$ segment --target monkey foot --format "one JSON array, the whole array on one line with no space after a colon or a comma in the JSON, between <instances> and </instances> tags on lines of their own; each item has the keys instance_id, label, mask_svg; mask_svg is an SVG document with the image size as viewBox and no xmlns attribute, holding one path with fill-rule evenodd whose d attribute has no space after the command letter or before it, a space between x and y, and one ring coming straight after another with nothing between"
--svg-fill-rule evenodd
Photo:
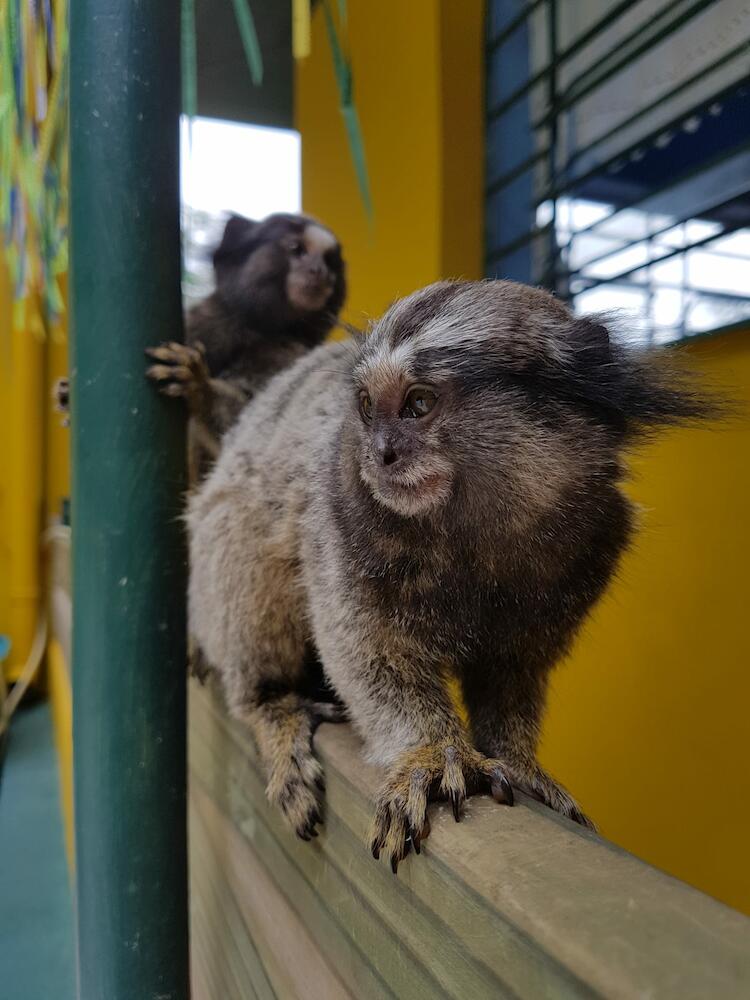
<instances>
[{"instance_id":1,"label":"monkey foot","mask_svg":"<svg viewBox=\"0 0 750 1000\"><path fill-rule=\"evenodd\" d=\"M513 805L513 793L506 768L501 761L487 758L463 741L443 741L408 751L397 761L379 797L371 833L370 844L373 855L377 860L383 853L395 875L399 863L412 847L420 854L421 842L428 836L430 827L427 812L428 802L436 798L446 798L450 801L456 822L460 822L462 806L467 794L487 790L500 803Z\"/></svg>"},{"instance_id":2,"label":"monkey foot","mask_svg":"<svg viewBox=\"0 0 750 1000\"><path fill-rule=\"evenodd\" d=\"M201 343L194 347L174 342L168 342L152 348L147 348L145 354L159 363L150 366L146 372L147 377L156 383L160 392L170 397L189 397L197 395L204 390L210 379L210 373L205 360L205 349Z\"/></svg>"},{"instance_id":3,"label":"monkey foot","mask_svg":"<svg viewBox=\"0 0 750 1000\"><path fill-rule=\"evenodd\" d=\"M322 823L321 797L325 788L322 767L312 752L311 740L316 722L321 721L320 717L314 719L314 706L310 705L290 716L287 725L298 727L293 739L281 755L277 756L270 768L267 795L270 802L280 808L286 820L301 839L308 841L317 836L317 825Z\"/></svg>"},{"instance_id":4,"label":"monkey foot","mask_svg":"<svg viewBox=\"0 0 750 1000\"><path fill-rule=\"evenodd\" d=\"M297 776L289 776L278 793L274 798L274 802L281 808L286 820L290 823L298 837L303 840L308 841L318 836L317 825L322 823L321 805L317 793L303 780ZM322 790L322 776L317 790Z\"/></svg>"}]
</instances>

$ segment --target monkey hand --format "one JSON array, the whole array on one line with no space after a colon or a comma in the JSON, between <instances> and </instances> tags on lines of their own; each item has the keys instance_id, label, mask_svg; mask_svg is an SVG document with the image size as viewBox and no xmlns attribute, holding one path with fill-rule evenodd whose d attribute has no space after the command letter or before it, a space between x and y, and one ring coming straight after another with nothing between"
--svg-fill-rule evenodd
<instances>
[{"instance_id":1,"label":"monkey hand","mask_svg":"<svg viewBox=\"0 0 750 1000\"><path fill-rule=\"evenodd\" d=\"M159 363L150 366L146 372L147 377L156 383L160 392L168 396L185 398L192 413L197 414L201 412L210 398L210 386L211 378L205 357L205 348L199 343L194 347L175 342L168 342L152 348L147 348L145 354Z\"/></svg>"},{"instance_id":2,"label":"monkey hand","mask_svg":"<svg viewBox=\"0 0 750 1000\"><path fill-rule=\"evenodd\" d=\"M371 850L376 860L383 852L395 875L399 863L413 845L416 852L420 854L421 842L429 833L428 802L438 798L447 798L451 803L455 820L460 821L462 804L467 795L479 791L490 791L495 800L509 805L513 805L513 794L508 774L502 761L485 758L462 738L435 742L407 751L396 761L379 796L370 837Z\"/></svg>"}]
</instances>

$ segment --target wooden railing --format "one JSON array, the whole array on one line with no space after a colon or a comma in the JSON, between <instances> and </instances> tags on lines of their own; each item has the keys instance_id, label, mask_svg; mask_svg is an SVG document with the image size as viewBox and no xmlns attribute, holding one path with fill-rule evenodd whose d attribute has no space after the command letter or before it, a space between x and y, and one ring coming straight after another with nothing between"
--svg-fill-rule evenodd
<instances>
[{"instance_id":1,"label":"wooden railing","mask_svg":"<svg viewBox=\"0 0 750 1000\"><path fill-rule=\"evenodd\" d=\"M380 773L362 762L357 739L347 726L322 726L314 740L326 773L326 817L321 835L310 844L297 840L265 801L262 776L251 739L239 725L227 719L217 693L190 684L191 907L193 992L196 1000L231 1000L256 996L328 1000L339 998L550 998L585 997L718 1000L750 997L750 920L521 796L512 810L479 796L468 801L464 820L457 825L446 806L433 806L432 831L421 857L409 856L394 877L384 863L374 862L364 843Z\"/></svg>"}]
</instances>

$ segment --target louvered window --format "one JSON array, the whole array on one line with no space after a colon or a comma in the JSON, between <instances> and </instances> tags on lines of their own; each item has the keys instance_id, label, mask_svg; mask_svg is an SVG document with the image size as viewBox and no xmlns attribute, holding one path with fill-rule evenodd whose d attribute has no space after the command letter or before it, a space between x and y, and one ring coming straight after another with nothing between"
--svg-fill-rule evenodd
<instances>
[{"instance_id":1,"label":"louvered window","mask_svg":"<svg viewBox=\"0 0 750 1000\"><path fill-rule=\"evenodd\" d=\"M545 285L572 302L578 312L621 310L638 336L660 344L750 321L750 2L739 0L489 0L487 23L487 117L486 274Z\"/></svg>"}]
</instances>

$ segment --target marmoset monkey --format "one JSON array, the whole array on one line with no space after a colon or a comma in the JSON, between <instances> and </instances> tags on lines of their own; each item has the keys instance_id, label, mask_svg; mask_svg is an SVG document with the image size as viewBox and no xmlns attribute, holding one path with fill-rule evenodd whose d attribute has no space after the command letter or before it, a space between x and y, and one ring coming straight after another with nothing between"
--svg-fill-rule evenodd
<instances>
[{"instance_id":1,"label":"marmoset monkey","mask_svg":"<svg viewBox=\"0 0 750 1000\"><path fill-rule=\"evenodd\" d=\"M537 763L536 749L549 674L608 582L633 530L633 508L621 489L623 449L653 428L713 413L711 403L692 390L688 377L670 373L659 360L615 344L600 320L575 316L545 291L503 280L478 283L439 282L394 304L363 339L320 347L277 376L249 405L226 441L214 470L189 503L190 564L189 613L191 631L223 681L230 711L252 729L268 774L268 793L303 839L315 834L319 811L320 767L312 753L311 734L317 718L328 710L301 694L305 646L312 642L372 761L388 769L374 818L371 848L397 868L400 859L427 834L427 803L436 796L450 798L458 821L465 795L487 789L502 803L513 804L513 787L526 791L569 818L590 825L572 797ZM465 728L446 689L449 675L460 679L469 717Z\"/></svg>"},{"instance_id":2,"label":"marmoset monkey","mask_svg":"<svg viewBox=\"0 0 750 1000\"><path fill-rule=\"evenodd\" d=\"M335 323L345 297L345 269L340 246L335 236L317 221L303 215L275 214L258 223L234 214L227 222L221 242L213 254L216 287L213 293L189 311L186 322L186 345L172 342L148 349L147 354L158 362L146 371L165 395L185 397L191 417L189 431L190 480L194 482L204 475L219 452L220 440L252 395L274 374L322 341Z\"/></svg>"}]
</instances>

